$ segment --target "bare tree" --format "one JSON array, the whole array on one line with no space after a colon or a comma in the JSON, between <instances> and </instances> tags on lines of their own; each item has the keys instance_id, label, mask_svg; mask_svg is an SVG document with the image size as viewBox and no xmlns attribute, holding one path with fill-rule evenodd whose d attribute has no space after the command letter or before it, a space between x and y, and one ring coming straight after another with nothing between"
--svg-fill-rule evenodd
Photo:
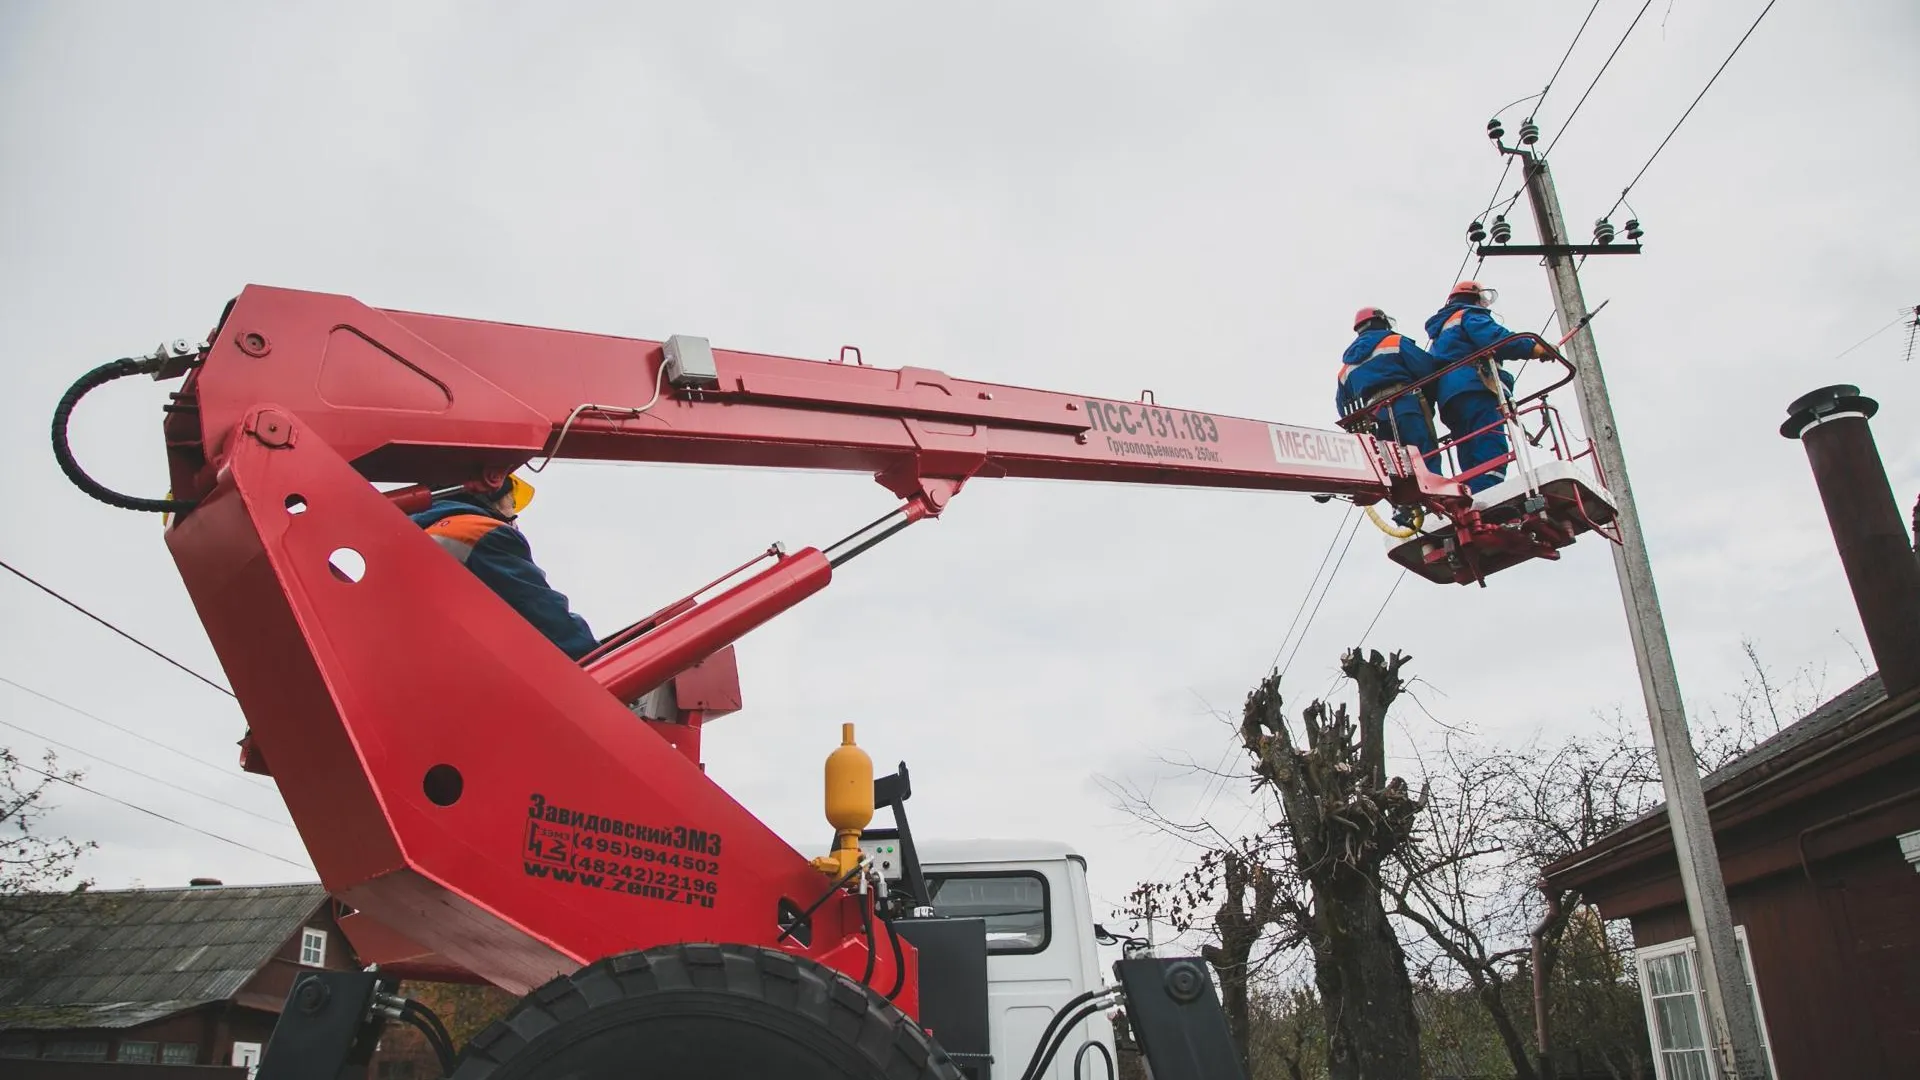
<instances>
[{"instance_id":1,"label":"bare tree","mask_svg":"<svg viewBox=\"0 0 1920 1080\"><path fill-rule=\"evenodd\" d=\"M82 773L60 770L56 756L49 750L38 769L22 761L12 750L0 747L0 955L12 954L17 930L26 921L55 910L90 887L91 881L77 878L77 859L95 844L44 835L38 829L47 810L47 793L55 784L79 782Z\"/></svg>"},{"instance_id":2,"label":"bare tree","mask_svg":"<svg viewBox=\"0 0 1920 1080\"><path fill-rule=\"evenodd\" d=\"M1125 913L1135 920L1158 916L1181 935L1198 930L1210 938L1199 950L1216 975L1228 1025L1244 1067L1252 1070L1250 1005L1257 975L1281 954L1302 944L1308 912L1299 899L1299 885L1284 859L1277 860L1271 835L1205 851L1194 866L1172 883L1143 882L1128 895Z\"/></svg>"},{"instance_id":3,"label":"bare tree","mask_svg":"<svg viewBox=\"0 0 1920 1080\"><path fill-rule=\"evenodd\" d=\"M1648 1051L1630 944L1573 890L1542 893L1541 869L1654 810L1662 795L1657 766L1639 728L1615 709L1610 725L1562 740L1504 748L1479 743L1468 731L1450 727L1437 755L1424 760L1421 795L1410 798L1404 781L1386 779L1383 728L1387 709L1401 692L1404 658L1347 653L1341 666L1359 691L1358 721L1318 700L1303 710L1304 740L1297 742L1282 713L1276 679L1267 679L1248 696L1239 737L1252 757L1254 789L1273 788L1283 820L1246 839L1223 837L1210 822L1170 822L1137 796L1130 809L1143 820L1203 848L1199 862L1176 882L1143 884L1133 895L1132 912L1204 936L1234 1031L1254 1075L1296 1073L1273 1053L1274 983L1259 981L1304 944L1314 959L1323 1031L1316 1039L1334 1077L1388 1075L1359 1060L1353 1018L1343 1003L1363 1000L1377 1026L1379 1004L1417 981L1423 1008L1383 1040L1367 1029L1370 1047L1409 1045L1433 1018L1431 1054L1467 1055L1482 1069L1503 1057L1517 1080L1552 1074L1541 1048L1548 1043L1623 1077L1636 1074ZM1741 641L1747 672L1739 688L1701 707L1694 735L1703 769L1717 769L1781 729L1823 699L1825 670L1809 664L1782 675L1765 664L1754 641Z\"/></svg>"},{"instance_id":4,"label":"bare tree","mask_svg":"<svg viewBox=\"0 0 1920 1080\"><path fill-rule=\"evenodd\" d=\"M1405 685L1399 674L1410 658L1396 652L1390 659L1354 649L1342 656L1341 671L1356 684L1359 700L1357 724L1344 705L1333 708L1316 699L1301 712L1305 741L1296 743L1285 716L1276 672L1248 694L1241 735L1260 782L1273 788L1282 806L1293 871L1306 888L1296 916L1300 936L1311 948L1325 1023L1328 1071L1333 1080L1385 1080L1420 1076L1419 1033L1404 951L1388 920L1379 882L1382 867L1406 846L1427 795L1410 796L1405 780L1386 776L1384 734L1386 713Z\"/></svg>"}]
</instances>

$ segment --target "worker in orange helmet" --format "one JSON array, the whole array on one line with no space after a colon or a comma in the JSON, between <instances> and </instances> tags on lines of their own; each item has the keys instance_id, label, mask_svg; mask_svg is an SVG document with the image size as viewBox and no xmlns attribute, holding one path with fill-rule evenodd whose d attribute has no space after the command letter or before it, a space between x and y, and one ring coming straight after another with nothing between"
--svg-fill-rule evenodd
<instances>
[{"instance_id":1,"label":"worker in orange helmet","mask_svg":"<svg viewBox=\"0 0 1920 1080\"><path fill-rule=\"evenodd\" d=\"M1353 327L1356 336L1343 355L1336 391L1336 405L1343 416L1382 403L1400 389L1422 380L1437 370L1432 357L1413 340L1394 332L1395 320L1379 307L1367 306L1355 312ZM1382 437L1418 448L1424 456L1435 453L1436 439L1421 394L1408 394L1375 411L1376 432Z\"/></svg>"},{"instance_id":2,"label":"worker in orange helmet","mask_svg":"<svg viewBox=\"0 0 1920 1080\"><path fill-rule=\"evenodd\" d=\"M1475 281L1461 281L1450 290L1445 305L1427 321L1424 328L1430 340L1428 350L1439 369L1487 349L1493 349L1486 360L1446 372L1436 382L1436 400L1441 418L1455 442L1458 471L1463 474L1509 454L1509 442L1503 421L1502 402L1513 387L1514 377L1500 365L1504 361L1546 354L1544 349L1533 341L1517 340L1495 345L1513 334L1494 319L1490 310L1498 292ZM1478 492L1499 483L1505 476L1505 462L1465 481L1469 491Z\"/></svg>"},{"instance_id":3,"label":"worker in orange helmet","mask_svg":"<svg viewBox=\"0 0 1920 1080\"><path fill-rule=\"evenodd\" d=\"M1379 307L1367 306L1356 311L1352 325L1356 335L1343 355L1336 391L1336 405L1342 417L1373 408L1373 431L1378 438L1406 444L1422 454L1429 468L1438 471L1437 442L1432 421L1433 407L1424 390L1393 396L1439 370L1432 357L1411 339L1394 332L1394 319ZM1410 524L1409 510L1402 510L1395 517L1402 525Z\"/></svg>"},{"instance_id":4,"label":"worker in orange helmet","mask_svg":"<svg viewBox=\"0 0 1920 1080\"><path fill-rule=\"evenodd\" d=\"M546 577L532 559L530 546L515 521L534 496L531 484L510 473L497 483L481 480L447 492L437 492L428 510L410 516L436 541L573 660L579 660L599 644L583 618L571 612L567 596L549 587Z\"/></svg>"}]
</instances>

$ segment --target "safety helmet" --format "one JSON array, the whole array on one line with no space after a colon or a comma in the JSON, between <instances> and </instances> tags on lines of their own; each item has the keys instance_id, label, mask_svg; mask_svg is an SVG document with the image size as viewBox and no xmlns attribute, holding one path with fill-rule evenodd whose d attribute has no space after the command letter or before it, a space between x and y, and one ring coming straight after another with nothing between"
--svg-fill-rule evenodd
<instances>
[{"instance_id":1,"label":"safety helmet","mask_svg":"<svg viewBox=\"0 0 1920 1080\"><path fill-rule=\"evenodd\" d=\"M534 497L534 487L518 475L510 473L497 484L489 485L484 479L466 484L466 490L478 493L491 505L510 495L512 499L513 513L517 515L525 510Z\"/></svg>"},{"instance_id":2,"label":"safety helmet","mask_svg":"<svg viewBox=\"0 0 1920 1080\"><path fill-rule=\"evenodd\" d=\"M1355 314L1352 328L1357 332L1367 323L1377 319L1386 321L1390 329L1395 325L1395 320L1382 309L1371 306L1359 308Z\"/></svg>"},{"instance_id":3,"label":"safety helmet","mask_svg":"<svg viewBox=\"0 0 1920 1080\"><path fill-rule=\"evenodd\" d=\"M1497 300L1498 291L1475 281L1468 280L1457 283L1449 293L1448 300L1451 302L1464 296L1469 298L1478 306L1491 308Z\"/></svg>"},{"instance_id":4,"label":"safety helmet","mask_svg":"<svg viewBox=\"0 0 1920 1080\"><path fill-rule=\"evenodd\" d=\"M517 514L525 510L532 500L535 492L533 486L516 474L509 474L506 486L510 489L513 502L514 512Z\"/></svg>"}]
</instances>

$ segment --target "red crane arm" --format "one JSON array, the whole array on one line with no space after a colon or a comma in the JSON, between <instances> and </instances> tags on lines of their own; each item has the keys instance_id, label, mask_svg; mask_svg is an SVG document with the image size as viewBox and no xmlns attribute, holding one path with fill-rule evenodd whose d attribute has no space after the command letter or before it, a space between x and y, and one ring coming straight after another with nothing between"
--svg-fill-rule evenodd
<instances>
[{"instance_id":1,"label":"red crane arm","mask_svg":"<svg viewBox=\"0 0 1920 1080\"><path fill-rule=\"evenodd\" d=\"M203 353L157 375L188 375L164 421L174 498L188 508L168 526L167 544L325 886L386 938L385 951L425 969L467 972L519 991L595 958L670 941L724 941L797 949L850 973L897 972L901 1007L916 1015L915 954L862 931L861 898L841 895L817 904L828 884L809 862L711 781L696 758L626 708L829 582L835 566L892 528L937 512L968 478L990 475L1319 491L1465 510L1459 487L1424 470L1403 447L1357 435L960 380L926 369L890 370L725 351L678 339L672 370L663 343L379 310L342 297L250 286L229 307ZM808 547L711 596L689 596L615 636L582 666L569 661L413 524L370 481L452 485L553 456L867 470L906 502L888 518L825 551Z\"/></svg>"},{"instance_id":2,"label":"red crane arm","mask_svg":"<svg viewBox=\"0 0 1920 1080\"><path fill-rule=\"evenodd\" d=\"M1322 492L1413 502L1456 494L1459 487L1419 470L1398 447L1363 436L1178 409L969 381L924 368L886 369L713 349L713 378L676 386L668 378L660 342L374 309L346 297L253 286L233 303L168 423L175 494L187 499L208 488L227 441L251 411L270 403L323 439L371 480L446 484L545 456L870 471L894 492L936 514L957 485L977 475Z\"/></svg>"}]
</instances>

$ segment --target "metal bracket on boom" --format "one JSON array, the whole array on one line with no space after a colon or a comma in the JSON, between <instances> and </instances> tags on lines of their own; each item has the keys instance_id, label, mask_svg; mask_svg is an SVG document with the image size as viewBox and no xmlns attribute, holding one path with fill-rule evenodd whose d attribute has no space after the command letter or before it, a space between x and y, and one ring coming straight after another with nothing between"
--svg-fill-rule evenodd
<instances>
[{"instance_id":1,"label":"metal bracket on boom","mask_svg":"<svg viewBox=\"0 0 1920 1080\"><path fill-rule=\"evenodd\" d=\"M1204 961L1198 957L1139 957L1115 961L1114 972L1123 989L1128 1021L1155 1080L1244 1080L1246 1075Z\"/></svg>"},{"instance_id":2,"label":"metal bracket on boom","mask_svg":"<svg viewBox=\"0 0 1920 1080\"><path fill-rule=\"evenodd\" d=\"M290 989L280 1015L265 1046L255 1080L337 1080L349 1065L365 1071L386 1020L373 1006L385 980L389 991L398 981L371 971L317 971L300 974Z\"/></svg>"}]
</instances>

